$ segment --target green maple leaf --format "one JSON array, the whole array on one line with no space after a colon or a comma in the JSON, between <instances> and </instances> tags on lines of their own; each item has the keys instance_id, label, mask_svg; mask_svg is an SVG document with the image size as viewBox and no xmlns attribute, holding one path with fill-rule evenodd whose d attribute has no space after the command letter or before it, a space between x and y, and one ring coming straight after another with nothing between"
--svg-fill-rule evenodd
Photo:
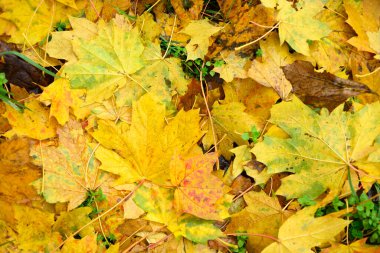
<instances>
[{"instance_id":1,"label":"green maple leaf","mask_svg":"<svg viewBox=\"0 0 380 253\"><path fill-rule=\"evenodd\" d=\"M359 110L354 113L343 111L343 105L337 107L330 115L324 108L319 115L301 102L298 98L294 97L291 102L283 102L272 108L270 122L282 128L290 137L286 139L270 136L266 136L263 142L257 144L251 151L256 155L257 159L267 165L269 173L291 172L295 173L283 179L282 184L277 193L288 198L297 198L307 195L314 199L328 189L335 195L339 194L347 178L348 172L355 177L358 170L363 186L368 190L380 175L380 160L377 155L379 145L374 145L375 139L380 135L380 126L378 122L380 115L380 103L368 104L362 108L358 105Z\"/></svg>"},{"instance_id":2,"label":"green maple leaf","mask_svg":"<svg viewBox=\"0 0 380 253\"><path fill-rule=\"evenodd\" d=\"M125 26L119 26L115 22L111 22L100 29L96 38L90 41L86 41L79 39L73 41L73 49L79 60L76 62L66 65L63 72L68 75L72 88L87 88L87 101L92 102L102 100L111 96L116 89L124 86L132 80L130 75L141 69L144 65L142 55L144 48L137 29L130 30Z\"/></svg>"}]
</instances>

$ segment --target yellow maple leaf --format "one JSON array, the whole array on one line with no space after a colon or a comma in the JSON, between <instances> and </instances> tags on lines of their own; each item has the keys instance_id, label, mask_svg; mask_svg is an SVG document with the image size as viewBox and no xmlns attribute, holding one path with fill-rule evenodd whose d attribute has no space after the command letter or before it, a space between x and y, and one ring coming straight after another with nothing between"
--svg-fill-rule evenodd
<instances>
[{"instance_id":1,"label":"yellow maple leaf","mask_svg":"<svg viewBox=\"0 0 380 253\"><path fill-rule=\"evenodd\" d=\"M53 231L59 232L65 239L75 232L80 228L84 228L77 234L82 237L94 235L95 231L93 226L89 226L83 227L92 220L88 217L92 211L91 207L85 206L87 207L80 207L75 209L68 212L61 212L59 216L53 226Z\"/></svg>"},{"instance_id":2,"label":"yellow maple leaf","mask_svg":"<svg viewBox=\"0 0 380 253\"><path fill-rule=\"evenodd\" d=\"M86 100L88 103L95 102L100 102L104 99L111 97L116 89L124 86L128 81L132 82L130 75L136 72L144 66L143 60L141 57L144 48L137 29L130 30L130 26L127 24L120 26L114 19L109 23L104 25L104 27L98 30L98 35L93 39L89 41L81 40L73 40L73 48L78 60L64 66L63 74L67 75L73 88L87 88L87 96ZM99 61L94 66L94 58Z\"/></svg>"},{"instance_id":3,"label":"yellow maple leaf","mask_svg":"<svg viewBox=\"0 0 380 253\"><path fill-rule=\"evenodd\" d=\"M255 59L252 63L251 67L248 71L248 76L250 77L262 85L268 87L272 87L279 95L282 99L286 100L288 97L292 89L292 85L286 78L280 66L285 66L292 63L296 59L293 55L289 53L288 47L285 45L280 46L280 43L276 33L272 33L267 39L266 41L260 41L260 46L263 52L263 57L262 61Z\"/></svg>"},{"instance_id":4,"label":"yellow maple leaf","mask_svg":"<svg viewBox=\"0 0 380 253\"><path fill-rule=\"evenodd\" d=\"M366 242L368 238L364 238L359 240L358 240L349 244L349 245L338 243L333 243L331 247L323 250L322 253L343 253L341 252L348 253L378 253L379 251L379 246L375 245L366 244Z\"/></svg>"},{"instance_id":5,"label":"yellow maple leaf","mask_svg":"<svg viewBox=\"0 0 380 253\"><path fill-rule=\"evenodd\" d=\"M97 252L98 247L97 244L97 239L96 235L89 235L85 236L80 238L82 239L75 239L72 237L66 241L64 245L62 248L61 252L64 253L71 253L80 252L93 253Z\"/></svg>"},{"instance_id":6,"label":"yellow maple leaf","mask_svg":"<svg viewBox=\"0 0 380 253\"><path fill-rule=\"evenodd\" d=\"M62 1L65 4L54 1L48 1L30 0L32 1L24 0L7 0L0 2L0 6L3 11L0 15L0 18L13 22L18 29L12 33L9 41L14 43L21 44L23 43L32 45L43 40L54 27L56 23L67 18L67 15L79 13L77 12L79 11L63 4L72 5L73 1Z\"/></svg>"},{"instance_id":7,"label":"yellow maple leaf","mask_svg":"<svg viewBox=\"0 0 380 253\"><path fill-rule=\"evenodd\" d=\"M61 237L58 232L53 232L52 227L54 223L54 213L50 213L46 212L36 209L25 206L14 206L15 214L15 218L17 221L17 229L18 235L17 239L16 244L18 244L18 248L27 252L38 252L51 251L55 250L61 241Z\"/></svg>"},{"instance_id":8,"label":"yellow maple leaf","mask_svg":"<svg viewBox=\"0 0 380 253\"><path fill-rule=\"evenodd\" d=\"M187 54L187 60L195 60L199 58L203 59L206 54L207 54L209 45L209 38L214 34L221 30L222 28L211 25L207 20L203 19L201 20L193 20L183 29L179 32L189 35L191 38L186 46Z\"/></svg>"},{"instance_id":9,"label":"yellow maple leaf","mask_svg":"<svg viewBox=\"0 0 380 253\"><path fill-rule=\"evenodd\" d=\"M326 4L326 8L315 16L316 19L327 24L332 31L342 31L338 33L332 32L326 37L320 39L322 40L313 41L310 46L310 55L320 67L333 74L341 73L341 67L348 65L349 56L352 50L351 46L347 42L351 35L352 31L351 27L347 24L343 13L342 12L342 4L334 5L334 1L330 1Z\"/></svg>"},{"instance_id":10,"label":"yellow maple leaf","mask_svg":"<svg viewBox=\"0 0 380 253\"><path fill-rule=\"evenodd\" d=\"M130 183L146 179L164 186L169 182L169 164L173 153L186 155L190 152L193 152L194 144L199 140L203 133L199 128L199 118L197 110L192 110L187 112L181 111L167 125L165 122L165 106L154 101L148 93L142 97L133 106L131 127L128 131L120 133L125 136L114 136L120 139L122 144L118 144L104 138L98 133L93 136L101 143L106 146L116 148L116 152L100 147L96 150L95 156L100 160L102 164L100 168L120 176L115 184ZM115 128L111 131L115 132Z\"/></svg>"},{"instance_id":11,"label":"yellow maple leaf","mask_svg":"<svg viewBox=\"0 0 380 253\"><path fill-rule=\"evenodd\" d=\"M347 42L354 46L361 51L365 51L373 53L377 53L375 49L371 47L373 43L370 43L368 35L370 35L372 41L372 32L376 33L379 29L380 25L378 21L380 16L380 5L379 1L373 0L366 0L358 2L351 0L344 0L344 5L348 18L346 22L351 25L357 34L357 36L350 38Z\"/></svg>"},{"instance_id":12,"label":"yellow maple leaf","mask_svg":"<svg viewBox=\"0 0 380 253\"><path fill-rule=\"evenodd\" d=\"M247 72L244 68L248 60L248 58L243 58L236 56L234 52L221 52L222 59L226 62L220 67L214 67L214 71L220 74L221 79L222 78L227 82L231 82L235 78L247 78Z\"/></svg>"},{"instance_id":13,"label":"yellow maple leaf","mask_svg":"<svg viewBox=\"0 0 380 253\"><path fill-rule=\"evenodd\" d=\"M135 203L147 213L144 218L148 220L165 224L170 231L177 237L182 236L194 242L205 244L208 240L212 240L225 235L215 226L212 221L204 220L188 214L178 214L175 210L173 199L174 199L174 194L173 189L164 188L153 185L140 187L136 192L134 199Z\"/></svg>"},{"instance_id":14,"label":"yellow maple leaf","mask_svg":"<svg viewBox=\"0 0 380 253\"><path fill-rule=\"evenodd\" d=\"M288 217L290 217L292 213L282 209L281 205L276 197L270 197L262 191L258 192L251 191L244 195L244 199L247 204L247 207L238 213L232 215L231 222L227 228L227 233L236 233L236 231L247 231L247 233L265 234L271 236L277 236L278 230ZM252 236L248 234L249 238L247 242L247 251L254 253L259 253L267 246L273 242L271 239Z\"/></svg>"},{"instance_id":15,"label":"yellow maple leaf","mask_svg":"<svg viewBox=\"0 0 380 253\"><path fill-rule=\"evenodd\" d=\"M304 0L302 5L297 7L300 9L296 11L289 2L285 2L278 14L277 18L280 22L279 27L279 35L281 44L286 40L294 50L300 53L309 56L309 48L308 41L319 40L328 35L331 31L328 25L314 18L317 13L323 9L323 3L319 0Z\"/></svg>"},{"instance_id":16,"label":"yellow maple leaf","mask_svg":"<svg viewBox=\"0 0 380 253\"><path fill-rule=\"evenodd\" d=\"M73 114L79 119L81 119L88 115L91 112L88 108L81 106L84 102L79 98L85 94L85 90L71 89L68 80L64 78L59 78L49 85L48 87L44 88L43 92L38 99L40 101L46 104L50 104L50 117L55 117L60 125L64 125L69 120L70 108L73 110Z\"/></svg>"},{"instance_id":17,"label":"yellow maple leaf","mask_svg":"<svg viewBox=\"0 0 380 253\"><path fill-rule=\"evenodd\" d=\"M94 23L84 18L69 17L69 21L71 26L73 30L71 31L66 31L54 32L50 35L52 36L51 40L47 43L46 48L46 52L52 57L59 59L64 59L69 61L73 61L78 60L74 52L72 45L72 40L80 38L85 40L89 40L97 35L97 25Z\"/></svg>"},{"instance_id":18,"label":"yellow maple leaf","mask_svg":"<svg viewBox=\"0 0 380 253\"><path fill-rule=\"evenodd\" d=\"M29 149L30 147L29 140L25 138L15 138L0 143L0 176L2 179L0 182L0 193L1 191L0 199L10 203L40 199L35 190L30 184L32 182L39 178L40 174L39 170L33 167L29 155Z\"/></svg>"},{"instance_id":19,"label":"yellow maple leaf","mask_svg":"<svg viewBox=\"0 0 380 253\"><path fill-rule=\"evenodd\" d=\"M323 244L334 241L334 237L342 231L350 222L346 220L338 218L326 216L315 218L314 214L317 208L316 206L312 206L299 211L284 222L280 228L278 234L279 242L274 242L265 248L261 253L273 253L277 252L298 253L312 253L311 247L320 246Z\"/></svg>"},{"instance_id":20,"label":"yellow maple leaf","mask_svg":"<svg viewBox=\"0 0 380 253\"><path fill-rule=\"evenodd\" d=\"M30 110L26 110L22 113L14 109L8 105L6 105L6 112L2 116L8 119L9 123L12 125L12 129L3 135L9 138L15 135L21 136L25 136L39 140L42 140L54 137L56 134L56 121L49 121L49 109L40 104L40 102L36 100L31 100L30 102L26 102L25 105Z\"/></svg>"},{"instance_id":21,"label":"yellow maple leaf","mask_svg":"<svg viewBox=\"0 0 380 253\"><path fill-rule=\"evenodd\" d=\"M225 158L229 159L232 154L229 150L232 149L234 142L240 145L247 144L247 141L244 141L241 136L245 132L249 132L252 126L256 126L252 116L246 113L244 104L237 102L230 102L219 104L219 102L215 102L211 111L216 137L219 141L218 146L220 152ZM208 118L205 127L208 131L202 141L206 149L209 149L214 143L214 138L211 125L210 126L211 122Z\"/></svg>"}]
</instances>

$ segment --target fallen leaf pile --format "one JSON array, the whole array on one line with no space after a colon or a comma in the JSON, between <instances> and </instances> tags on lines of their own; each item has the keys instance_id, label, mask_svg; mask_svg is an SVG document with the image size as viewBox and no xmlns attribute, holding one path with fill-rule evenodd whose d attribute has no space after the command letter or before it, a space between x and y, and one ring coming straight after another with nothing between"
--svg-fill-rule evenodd
<instances>
[{"instance_id":1,"label":"fallen leaf pile","mask_svg":"<svg viewBox=\"0 0 380 253\"><path fill-rule=\"evenodd\" d=\"M287 253L330 252L380 252L380 0L295 0L228 1L170 0L161 1L61 0L0 0L0 72L6 75L0 90L10 98L0 102L0 252L240 252ZM21 52L24 57L12 54L11 50Z\"/></svg>"}]
</instances>

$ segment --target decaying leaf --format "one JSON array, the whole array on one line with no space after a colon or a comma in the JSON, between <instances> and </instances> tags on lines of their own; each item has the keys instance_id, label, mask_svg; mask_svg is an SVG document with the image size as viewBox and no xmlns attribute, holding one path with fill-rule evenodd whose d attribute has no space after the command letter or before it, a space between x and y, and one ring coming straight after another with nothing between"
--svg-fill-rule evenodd
<instances>
[{"instance_id":1,"label":"decaying leaf","mask_svg":"<svg viewBox=\"0 0 380 253\"><path fill-rule=\"evenodd\" d=\"M324 72L325 73L319 73L315 71L313 66L310 62L302 61L297 61L289 65L282 67L284 73L286 77L292 84L294 93L306 104L312 105L316 107L325 107L332 110L348 98L364 93L373 93L366 85L349 80L340 78L332 74Z\"/></svg>"},{"instance_id":2,"label":"decaying leaf","mask_svg":"<svg viewBox=\"0 0 380 253\"><path fill-rule=\"evenodd\" d=\"M203 220L190 215L179 215L175 212L174 203L174 193L172 189L159 188L155 186L149 187L142 186L136 193L134 200L138 206L139 206L147 212L145 219L165 224L172 233L176 236L182 236L194 242L201 243L205 243L209 240L215 239L219 237L223 237L223 233L210 221Z\"/></svg>"},{"instance_id":3,"label":"decaying leaf","mask_svg":"<svg viewBox=\"0 0 380 253\"><path fill-rule=\"evenodd\" d=\"M35 164L42 167L45 176L34 182L34 185L39 193L43 194L47 202L51 203L64 202L69 202L68 211L80 205L87 197L87 191L96 189L107 179L106 175L98 172L98 163L93 156L93 150L86 141L81 124L75 121L69 121L65 126L58 128L57 132L59 136L59 147L49 145L49 143L37 144L32 147L31 154Z\"/></svg>"},{"instance_id":4,"label":"decaying leaf","mask_svg":"<svg viewBox=\"0 0 380 253\"><path fill-rule=\"evenodd\" d=\"M217 201L221 199L223 195L223 182L215 176L211 174L212 170L217 158L216 154L209 154L207 155L201 155L187 159L184 161L179 161L175 158L172 162L171 173L173 170L172 183L177 186L174 195L175 206L177 211L191 214L204 219L220 219L217 208Z\"/></svg>"}]
</instances>

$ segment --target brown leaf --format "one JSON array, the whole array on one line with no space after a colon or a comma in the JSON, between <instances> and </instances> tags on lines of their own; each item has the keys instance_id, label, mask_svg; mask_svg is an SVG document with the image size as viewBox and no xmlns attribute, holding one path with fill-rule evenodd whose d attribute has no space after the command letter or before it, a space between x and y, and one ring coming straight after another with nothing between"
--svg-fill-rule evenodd
<instances>
[{"instance_id":1,"label":"brown leaf","mask_svg":"<svg viewBox=\"0 0 380 253\"><path fill-rule=\"evenodd\" d=\"M372 90L365 85L354 81L343 79L326 72L320 73L314 71L314 67L310 62L302 61L297 61L282 68L287 79L292 83L293 91L304 103L318 107L327 107L330 111L332 110L348 98L354 96L364 93L373 93Z\"/></svg>"},{"instance_id":2,"label":"brown leaf","mask_svg":"<svg viewBox=\"0 0 380 253\"><path fill-rule=\"evenodd\" d=\"M269 28L275 24L274 10L267 8L260 4L256 6L239 5L239 1L223 1L218 1L222 11L225 16L230 22L230 24L225 25L224 29L219 33L214 44L209 49L209 53L208 57L213 58L222 50L235 50L235 47L243 45L258 38L267 32ZM250 46L240 52L241 56L251 55L259 46Z\"/></svg>"},{"instance_id":3,"label":"brown leaf","mask_svg":"<svg viewBox=\"0 0 380 253\"><path fill-rule=\"evenodd\" d=\"M48 75L44 76L41 71L33 66L14 55L4 55L4 62L0 62L0 72L4 72L9 82L16 85L24 88L29 91L34 90L40 91L39 85L43 86L47 86L52 80ZM4 42L0 41L0 52L9 51L14 51L14 47Z\"/></svg>"},{"instance_id":4,"label":"brown leaf","mask_svg":"<svg viewBox=\"0 0 380 253\"><path fill-rule=\"evenodd\" d=\"M186 23L190 21L191 20L196 20L198 19L203 7L203 1L201 0L184 1L180 0L170 0L171 3L174 9L180 20L181 20Z\"/></svg>"}]
</instances>

